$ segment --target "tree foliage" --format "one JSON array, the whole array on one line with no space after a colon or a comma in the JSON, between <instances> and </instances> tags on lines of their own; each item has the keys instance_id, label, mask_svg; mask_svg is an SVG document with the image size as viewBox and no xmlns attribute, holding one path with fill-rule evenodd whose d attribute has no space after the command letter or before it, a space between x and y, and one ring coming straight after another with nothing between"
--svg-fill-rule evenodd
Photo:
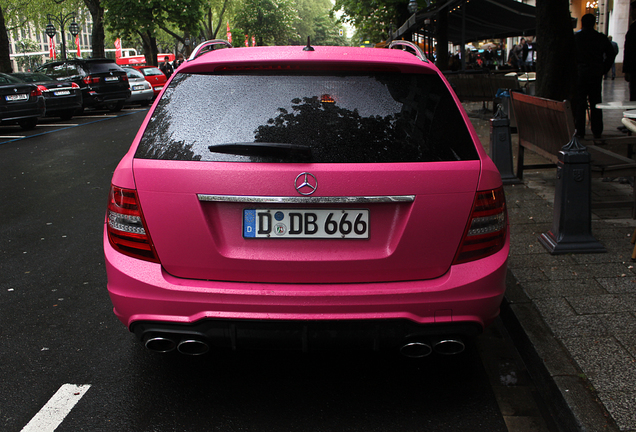
<instances>
[{"instance_id":1,"label":"tree foliage","mask_svg":"<svg viewBox=\"0 0 636 432\"><path fill-rule=\"evenodd\" d=\"M297 16L297 12L295 4L292 0L246 0L243 9L236 15L235 22L235 27L243 30L244 34L256 37L257 45L261 46L266 45L286 45L293 41L299 41L299 35L294 26L294 22ZM234 42L236 46L242 44L238 37Z\"/></svg>"},{"instance_id":2,"label":"tree foliage","mask_svg":"<svg viewBox=\"0 0 636 432\"><path fill-rule=\"evenodd\" d=\"M343 14L340 19L342 22L350 24L357 29L356 34L361 38L376 42L387 39L390 28L396 29L404 23L410 15L408 11L408 0L335 0L334 11L341 11ZM425 2L421 0L422 6Z\"/></svg>"},{"instance_id":3,"label":"tree foliage","mask_svg":"<svg viewBox=\"0 0 636 432\"><path fill-rule=\"evenodd\" d=\"M159 28L179 40L183 40L183 33L198 33L200 19L202 15L203 0L149 0L142 3L136 0L101 0L102 6L107 10L106 21L108 29L124 38L130 39L137 35L141 38L147 63L157 65L156 56L158 52L157 43L157 35ZM175 27L180 32L176 34Z\"/></svg>"}]
</instances>

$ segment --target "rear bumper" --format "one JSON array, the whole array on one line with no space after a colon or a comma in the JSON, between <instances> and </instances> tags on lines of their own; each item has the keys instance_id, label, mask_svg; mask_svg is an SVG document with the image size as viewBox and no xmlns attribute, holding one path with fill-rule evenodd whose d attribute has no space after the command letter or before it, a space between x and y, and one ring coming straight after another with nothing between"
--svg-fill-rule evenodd
<instances>
[{"instance_id":1,"label":"rear bumper","mask_svg":"<svg viewBox=\"0 0 636 432\"><path fill-rule=\"evenodd\" d=\"M104 104L116 102L123 102L130 97L132 91L127 90L104 92L97 92L89 88L83 90L82 97L83 101L83 105L85 108L94 107L100 106Z\"/></svg>"},{"instance_id":2,"label":"rear bumper","mask_svg":"<svg viewBox=\"0 0 636 432\"><path fill-rule=\"evenodd\" d=\"M506 266L509 243L499 252L479 261L453 266L444 276L432 280L357 284L266 284L178 279L164 272L160 265L131 258L114 251L104 236L104 243L109 294L117 317L131 330L140 335L163 327L178 332L183 328L207 334L208 338L223 340L220 344L231 343L231 326L248 329L247 334L255 335L254 324L288 323L283 333L296 333L304 331L302 325L338 327L345 322L361 322L374 323L369 328L394 328L396 322L409 324L405 327L400 324L389 332L397 334L407 327L407 333L414 331L408 326L413 325L423 334L429 334L430 329L469 335L478 333L497 317L505 289ZM280 331L261 331L261 336L266 337ZM365 324L359 333L365 333L369 327Z\"/></svg>"},{"instance_id":3,"label":"rear bumper","mask_svg":"<svg viewBox=\"0 0 636 432\"><path fill-rule=\"evenodd\" d=\"M13 123L18 121L32 118L43 117L45 114L45 105L43 97L38 97L35 101L31 101L10 105L12 106L4 106L0 107L0 122Z\"/></svg>"}]
</instances>

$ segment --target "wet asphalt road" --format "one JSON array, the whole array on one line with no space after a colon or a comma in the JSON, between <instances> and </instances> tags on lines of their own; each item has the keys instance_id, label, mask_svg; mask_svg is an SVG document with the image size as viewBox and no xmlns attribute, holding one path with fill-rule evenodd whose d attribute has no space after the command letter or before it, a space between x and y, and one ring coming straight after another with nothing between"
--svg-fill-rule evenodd
<instances>
[{"instance_id":1,"label":"wet asphalt road","mask_svg":"<svg viewBox=\"0 0 636 432\"><path fill-rule=\"evenodd\" d=\"M495 432L507 429L477 347L473 346L463 355L451 357L433 356L415 361L391 353L379 354L343 353L217 353L199 357L154 354L145 350L115 317L106 290L106 278L102 254L102 235L107 196L112 172L132 141L147 110L125 110L115 115L98 112L63 123L46 120L35 131L24 132L16 127L0 127L0 359L0 431L21 431L63 384L91 385L56 431L482 431Z\"/></svg>"}]
</instances>

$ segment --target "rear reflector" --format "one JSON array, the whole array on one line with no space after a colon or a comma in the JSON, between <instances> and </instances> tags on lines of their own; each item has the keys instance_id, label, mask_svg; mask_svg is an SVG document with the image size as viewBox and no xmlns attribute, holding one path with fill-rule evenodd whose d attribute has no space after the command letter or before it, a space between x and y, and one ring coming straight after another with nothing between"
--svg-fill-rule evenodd
<instances>
[{"instance_id":1,"label":"rear reflector","mask_svg":"<svg viewBox=\"0 0 636 432\"><path fill-rule=\"evenodd\" d=\"M454 262L454 264L458 264L476 260L493 254L502 249L505 243L507 232L507 212L503 187L497 189L477 192L469 224Z\"/></svg>"},{"instance_id":2,"label":"rear reflector","mask_svg":"<svg viewBox=\"0 0 636 432\"><path fill-rule=\"evenodd\" d=\"M107 216L107 231L110 244L113 248L126 255L136 258L158 263L159 261L154 249L152 242L146 228L138 201L136 191L131 189L125 189L114 186L111 186Z\"/></svg>"}]
</instances>

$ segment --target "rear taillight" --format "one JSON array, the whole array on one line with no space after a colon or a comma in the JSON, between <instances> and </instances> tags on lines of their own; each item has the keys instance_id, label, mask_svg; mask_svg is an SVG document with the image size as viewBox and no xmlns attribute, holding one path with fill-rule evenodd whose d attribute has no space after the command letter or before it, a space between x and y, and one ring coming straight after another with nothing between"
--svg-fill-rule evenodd
<instances>
[{"instance_id":1,"label":"rear taillight","mask_svg":"<svg viewBox=\"0 0 636 432\"><path fill-rule=\"evenodd\" d=\"M123 75L119 78L121 78L121 81L126 82L130 81L129 80L127 75Z\"/></svg>"},{"instance_id":2,"label":"rear taillight","mask_svg":"<svg viewBox=\"0 0 636 432\"><path fill-rule=\"evenodd\" d=\"M80 87L77 83L73 82L72 81L71 86L74 89L80 88Z\"/></svg>"},{"instance_id":3,"label":"rear taillight","mask_svg":"<svg viewBox=\"0 0 636 432\"><path fill-rule=\"evenodd\" d=\"M114 186L111 187L108 206L107 219L107 230L109 241L112 247L123 254L136 258L158 263L159 261L145 224L139 203L136 191L132 189L125 189Z\"/></svg>"},{"instance_id":4,"label":"rear taillight","mask_svg":"<svg viewBox=\"0 0 636 432\"><path fill-rule=\"evenodd\" d=\"M31 91L30 96L35 97L41 96L42 94L42 89L43 87L45 91L46 89L46 88L42 86L36 86L38 87Z\"/></svg>"},{"instance_id":5,"label":"rear taillight","mask_svg":"<svg viewBox=\"0 0 636 432\"><path fill-rule=\"evenodd\" d=\"M84 83L88 85L93 84L98 84L100 81L100 77L98 77L89 75L83 78Z\"/></svg>"},{"instance_id":6,"label":"rear taillight","mask_svg":"<svg viewBox=\"0 0 636 432\"><path fill-rule=\"evenodd\" d=\"M503 187L497 189L477 192L469 224L464 236L457 255L453 264L458 264L476 260L493 254L502 249L505 243L507 234L507 212Z\"/></svg>"}]
</instances>

